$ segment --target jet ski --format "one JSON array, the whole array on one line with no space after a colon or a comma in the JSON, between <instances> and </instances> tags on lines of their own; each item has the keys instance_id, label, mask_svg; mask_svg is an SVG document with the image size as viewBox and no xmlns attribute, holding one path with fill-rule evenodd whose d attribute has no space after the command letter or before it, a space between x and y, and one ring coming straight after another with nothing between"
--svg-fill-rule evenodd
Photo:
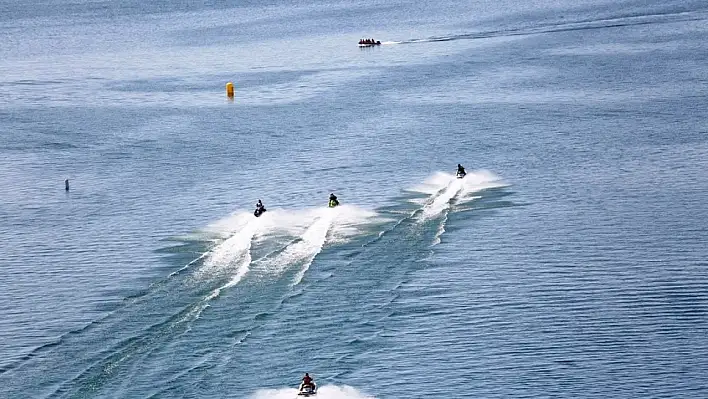
<instances>
[{"instance_id":1,"label":"jet ski","mask_svg":"<svg viewBox=\"0 0 708 399\"><path fill-rule=\"evenodd\" d=\"M258 207L254 212L254 216L256 217L260 217L265 211L266 213L266 208L264 207Z\"/></svg>"},{"instance_id":2,"label":"jet ski","mask_svg":"<svg viewBox=\"0 0 708 399\"><path fill-rule=\"evenodd\" d=\"M329 208L333 208L339 205L339 202L335 194L333 193L332 192L329 196L329 200L328 205Z\"/></svg>"},{"instance_id":3,"label":"jet ski","mask_svg":"<svg viewBox=\"0 0 708 399\"><path fill-rule=\"evenodd\" d=\"M300 385L299 389L298 396L307 397L315 396L317 392L316 391L316 386L314 382L314 380L311 384L305 386L304 382Z\"/></svg>"},{"instance_id":4,"label":"jet ski","mask_svg":"<svg viewBox=\"0 0 708 399\"><path fill-rule=\"evenodd\" d=\"M464 168L461 164L458 163L457 168L456 177L459 179L461 179L465 177L466 176L466 172Z\"/></svg>"},{"instance_id":5,"label":"jet ski","mask_svg":"<svg viewBox=\"0 0 708 399\"><path fill-rule=\"evenodd\" d=\"M329 197L328 207L331 208L333 208L339 205L339 202L336 196L332 193Z\"/></svg>"}]
</instances>

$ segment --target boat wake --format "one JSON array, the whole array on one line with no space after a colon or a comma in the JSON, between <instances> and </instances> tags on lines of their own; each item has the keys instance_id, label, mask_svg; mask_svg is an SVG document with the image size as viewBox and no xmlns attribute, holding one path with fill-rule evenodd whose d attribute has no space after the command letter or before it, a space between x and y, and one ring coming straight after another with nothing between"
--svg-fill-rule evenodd
<instances>
[{"instance_id":1,"label":"boat wake","mask_svg":"<svg viewBox=\"0 0 708 399\"><path fill-rule=\"evenodd\" d=\"M352 387L348 386L342 386L326 385L317 389L317 399L375 399L375 397L364 394ZM283 388L281 389L267 389L259 390L251 396L251 399L290 399L297 398L298 390L293 388Z\"/></svg>"},{"instance_id":2,"label":"boat wake","mask_svg":"<svg viewBox=\"0 0 708 399\"><path fill-rule=\"evenodd\" d=\"M393 230L402 224L416 230L429 221L439 224L439 235L443 232L447 214L461 203L467 203L479 197L484 189L505 186L496 175L485 171L473 171L463 179L456 179L452 174L436 173L412 191L420 193L417 210L398 221L386 219L377 213L349 205L330 208L295 210L272 209L257 219L251 213L238 212L214 223L184 240L187 249L174 252L187 264L137 296L127 298L126 306L84 329L63 336L59 342L38 350L24 360L25 368L17 373L23 378L36 371L50 382L59 372L49 366L57 359L72 359L66 366L84 369L73 377L49 388L56 397L67 397L111 389L121 378L135 378L134 371L151 362L154 353L176 342L184 342L182 336L199 336L212 333L200 319L215 320L228 313L233 330L223 342L225 346L240 344L289 298L294 291L307 289L307 275L318 256L329 246L344 244L378 233L379 241L383 235L378 229L383 223L394 222ZM321 398L362 398L366 396L349 387L323 386L317 396ZM293 388L257 392L255 397L295 397ZM100 349L89 353L81 352L99 337L104 340ZM424 241L414 239L410 241L411 258L417 258L416 251ZM263 284L272 286L268 298L259 297ZM210 314L204 317L203 312L218 301L220 305ZM352 254L361 254L367 251L358 250ZM396 235L384 239L398 240Z\"/></svg>"},{"instance_id":3,"label":"boat wake","mask_svg":"<svg viewBox=\"0 0 708 399\"><path fill-rule=\"evenodd\" d=\"M300 269L294 278L292 285L297 285L301 280L316 256L322 249L326 241L327 233L331 226L335 214L331 212L323 213L323 214L315 218L314 222L306 229L302 235L295 240L293 244L288 246L276 256L263 262L259 266L263 274L279 275L292 265L300 265Z\"/></svg>"},{"instance_id":4,"label":"boat wake","mask_svg":"<svg viewBox=\"0 0 708 399\"><path fill-rule=\"evenodd\" d=\"M449 210L452 205L464 204L479 198L478 194L482 191L487 189L508 186L498 176L488 171L481 170L469 172L463 179L458 179L455 175L443 172L438 172L427 179L420 185L408 190L409 191L427 195L422 199L414 199L411 201L422 205L419 215L421 221L433 219L445 212Z\"/></svg>"},{"instance_id":5,"label":"boat wake","mask_svg":"<svg viewBox=\"0 0 708 399\"><path fill-rule=\"evenodd\" d=\"M300 267L292 280L292 286L299 285L315 258L322 250L327 243L336 244L342 244L361 234L363 226L374 225L382 221L376 213L368 211L349 205L342 205L335 208L321 208L301 212L300 217L304 220L308 220L307 227L288 245L276 254L255 262L253 268L255 273L261 276L278 276L283 274L286 270L295 266Z\"/></svg>"},{"instance_id":6,"label":"boat wake","mask_svg":"<svg viewBox=\"0 0 708 399\"><path fill-rule=\"evenodd\" d=\"M452 208L465 204L480 198L483 191L488 189L508 186L501 178L491 172L485 170L469 171L464 178L458 179L455 175L439 171L427 179L420 185L408 190L425 195L425 197L414 199L410 201L423 206L414 213L420 223L440 219L433 241L433 245L440 243L440 238L445 231L445 225L448 215Z\"/></svg>"},{"instance_id":7,"label":"boat wake","mask_svg":"<svg viewBox=\"0 0 708 399\"><path fill-rule=\"evenodd\" d=\"M211 290L195 307L195 311L188 313L191 318L198 318L209 302L219 297L223 290L233 287L250 274L260 281L276 278L294 267L299 268L292 279L291 287L297 285L301 282L313 261L327 243L341 244L362 233L362 225L375 224L378 214L348 205L332 208L321 208L308 210L290 211L277 210L268 212L258 218L246 213L238 213L209 226L211 232L223 237L226 233L234 234L215 245L203 257L203 263L194 273L192 279L199 281L218 279L226 282ZM266 248L266 254L253 257L252 252L255 245Z\"/></svg>"},{"instance_id":8,"label":"boat wake","mask_svg":"<svg viewBox=\"0 0 708 399\"><path fill-rule=\"evenodd\" d=\"M247 213L237 213L217 222L195 235L193 245L206 244L208 248L195 259L146 292L129 300L126 305L105 318L80 331L69 333L56 343L38 350L23 362L34 364L24 370L28 373L35 370L47 380L51 380L58 371L51 368L52 359L73 359L70 367L83 369L74 376L50 388L49 396L64 397L83 396L110 388L119 378L134 378L135 366L149 364L153 354L187 334L213 334L196 323L215 300L233 292L215 314L245 305L243 312L230 313L233 317L229 323L239 332L232 337L234 345L242 341L263 321L258 318L267 313L269 306L279 307L292 287L300 283L316 257L330 240L334 243L345 242L364 231L364 226L376 219L376 214L351 206L343 206L333 209L324 208L298 211L270 210L258 219ZM261 290L252 284L243 285L256 273L265 278L260 283L278 285L278 280L286 270L292 281L281 288L287 291L266 299L257 300L260 311L248 311L254 304L251 290ZM349 391L345 388L323 387L321 397L345 398ZM81 351L99 337L103 340L101 349L90 353ZM138 321L145 321L145 315L151 315L147 324Z\"/></svg>"},{"instance_id":9,"label":"boat wake","mask_svg":"<svg viewBox=\"0 0 708 399\"><path fill-rule=\"evenodd\" d=\"M609 15L594 19L579 19L575 21L560 21L521 27L511 27L507 29L493 30L459 34L405 40L394 42L382 42L382 44L409 44L481 39L500 37L510 37L584 30L622 27L627 26L661 24L688 21L699 21L707 19L704 10L691 11L665 12L641 14Z\"/></svg>"}]
</instances>

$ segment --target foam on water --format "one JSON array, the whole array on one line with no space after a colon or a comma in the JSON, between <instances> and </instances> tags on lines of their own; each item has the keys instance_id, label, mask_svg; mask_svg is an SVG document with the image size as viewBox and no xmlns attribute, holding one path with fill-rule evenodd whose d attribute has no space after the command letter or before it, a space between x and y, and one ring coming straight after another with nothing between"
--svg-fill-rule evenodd
<instances>
[{"instance_id":1,"label":"foam on water","mask_svg":"<svg viewBox=\"0 0 708 399\"><path fill-rule=\"evenodd\" d=\"M226 240L212 249L209 254L204 263L205 269L216 267L229 265L237 256L250 249L252 239L255 234L256 226L255 224L248 226L241 231Z\"/></svg>"},{"instance_id":2,"label":"foam on water","mask_svg":"<svg viewBox=\"0 0 708 399\"><path fill-rule=\"evenodd\" d=\"M433 197L432 201L424 206L422 212L421 216L423 220L430 219L437 216L449 208L450 202L463 188L463 179L458 179L453 176L452 179L448 184L439 194Z\"/></svg>"},{"instance_id":3,"label":"foam on water","mask_svg":"<svg viewBox=\"0 0 708 399\"><path fill-rule=\"evenodd\" d=\"M290 285L298 285L314 260L327 242L342 243L359 234L361 225L375 221L376 213L348 205L334 208L322 208L290 211L282 210L269 211L257 218L250 213L238 212L209 225L205 230L211 234L226 238L197 259L204 259L201 267L194 273L194 280L201 281L227 278L226 282L213 289L200 300L193 304L179 322L185 322L197 319L208 306L211 301L219 297L223 291L240 283L253 267L270 278L279 275L292 266L300 266ZM267 256L254 260L251 251L253 246L270 240L275 241L284 236L290 238L280 251L276 249L277 255L271 258Z\"/></svg>"},{"instance_id":4,"label":"foam on water","mask_svg":"<svg viewBox=\"0 0 708 399\"><path fill-rule=\"evenodd\" d=\"M375 397L367 395L350 386L341 386L328 385L318 388L316 397L319 399L374 399ZM251 396L252 399L290 399L297 398L298 390L293 388L282 388L280 389L266 389L260 390Z\"/></svg>"},{"instance_id":5,"label":"foam on water","mask_svg":"<svg viewBox=\"0 0 708 399\"><path fill-rule=\"evenodd\" d=\"M202 271L230 266L239 261L249 252L254 241L262 241L277 235L298 236L312 224L312 217L308 215L303 216L301 212L291 212L280 210L266 212L258 219L249 213L239 212L208 226L206 230L218 235L229 237L211 249L205 259ZM250 264L250 255L247 260Z\"/></svg>"},{"instance_id":6,"label":"foam on water","mask_svg":"<svg viewBox=\"0 0 708 399\"><path fill-rule=\"evenodd\" d=\"M328 212L319 218L303 235L301 241L288 248L290 251L285 251L286 261L289 256L293 260L285 264L302 261L302 266L300 270L296 275L293 281L293 285L299 284L312 263L317 254L321 251L326 241L327 232L329 229L335 216L334 212Z\"/></svg>"},{"instance_id":7,"label":"foam on water","mask_svg":"<svg viewBox=\"0 0 708 399\"><path fill-rule=\"evenodd\" d=\"M231 287L239 283L248 272L252 260L250 250L253 237L260 224L251 222L241 231L215 247L207 256L202 266L195 274L196 279L207 279L215 275L220 275L224 272L228 273L232 273L229 279L226 283L219 286L211 291L199 301L192 305L191 310L179 321L182 322L197 319L205 309L209 306L209 302L218 297L223 290Z\"/></svg>"},{"instance_id":8,"label":"foam on water","mask_svg":"<svg viewBox=\"0 0 708 399\"><path fill-rule=\"evenodd\" d=\"M258 218L250 214L238 213L209 226L213 232L223 233L241 228L238 232L213 248L204 256L205 260L202 266L195 275L197 279L209 278L214 275L219 275L223 272L232 272L227 282L215 288L194 305L192 310L181 321L198 318L205 309L209 306L209 302L218 297L223 290L233 287L241 281L249 271L252 262L251 249L255 236L264 231L270 226L268 214L267 213Z\"/></svg>"},{"instance_id":9,"label":"foam on water","mask_svg":"<svg viewBox=\"0 0 708 399\"><path fill-rule=\"evenodd\" d=\"M437 172L428 178L421 184L409 190L410 191L428 195L428 198L420 199L412 199L414 203L422 204L423 206L420 217L423 221L435 218L449 209L453 201L458 204L468 202L480 197L474 194L486 189L507 186L497 175L485 170L469 171L464 178L458 179L455 175L443 172ZM443 232L439 231L438 237Z\"/></svg>"},{"instance_id":10,"label":"foam on water","mask_svg":"<svg viewBox=\"0 0 708 399\"><path fill-rule=\"evenodd\" d=\"M237 211L226 217L212 223L201 229L204 233L227 238L236 232L241 230L252 221L253 223L253 214L241 211Z\"/></svg>"},{"instance_id":11,"label":"foam on water","mask_svg":"<svg viewBox=\"0 0 708 399\"><path fill-rule=\"evenodd\" d=\"M381 224L389 221L375 212L350 205L341 205L331 210L334 215L332 224L327 236L327 242L332 243L343 243L348 241L352 238L361 234L363 226L372 226Z\"/></svg>"},{"instance_id":12,"label":"foam on water","mask_svg":"<svg viewBox=\"0 0 708 399\"><path fill-rule=\"evenodd\" d=\"M320 208L293 212L289 217L292 223L294 220L299 227L309 223L307 227L296 236L297 238L275 257L259 262L259 269L264 273L270 275L279 275L293 265L299 265L300 269L293 279L292 285L299 284L315 258L321 251L326 243L343 243L360 234L362 225L380 223L376 213L349 205L342 205L335 208ZM292 225L288 230L293 231Z\"/></svg>"},{"instance_id":13,"label":"foam on water","mask_svg":"<svg viewBox=\"0 0 708 399\"><path fill-rule=\"evenodd\" d=\"M201 257L205 260L195 274L197 280L210 279L214 277L224 277L224 272L229 274L228 282L216 288L204 298L205 302L218 297L222 290L238 284L254 266L263 274L277 276L292 266L297 265L301 267L293 280L293 285L299 284L316 256L322 249L326 242L343 243L360 234L362 225L377 223L381 221L374 212L348 205L343 205L336 208L323 208L300 210L281 210L269 211L257 218L250 214L241 212L233 214L208 226L205 230L213 234L226 238ZM251 253L252 246L262 244L276 244L275 256L266 256L253 260Z\"/></svg>"},{"instance_id":14,"label":"foam on water","mask_svg":"<svg viewBox=\"0 0 708 399\"><path fill-rule=\"evenodd\" d=\"M458 179L455 175L443 172L437 172L428 178L421 184L409 190L410 191L426 195L427 197L410 199L410 201L422 207L414 212L417 218L421 222L435 219L439 219L439 223L432 241L432 246L441 243L441 237L445 231L445 225L452 206L467 203L480 198L479 193L486 189L507 186L497 175L485 170L469 171L464 178Z\"/></svg>"}]
</instances>

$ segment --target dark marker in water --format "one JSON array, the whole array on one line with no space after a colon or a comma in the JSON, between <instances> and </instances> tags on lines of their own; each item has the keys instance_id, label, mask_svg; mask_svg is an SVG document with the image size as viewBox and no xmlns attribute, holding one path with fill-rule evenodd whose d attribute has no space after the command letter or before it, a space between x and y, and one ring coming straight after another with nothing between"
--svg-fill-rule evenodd
<instances>
[{"instance_id":1,"label":"dark marker in water","mask_svg":"<svg viewBox=\"0 0 708 399\"><path fill-rule=\"evenodd\" d=\"M69 179L65 179L65 191L69 191L70 189L69 183Z\"/></svg>"}]
</instances>

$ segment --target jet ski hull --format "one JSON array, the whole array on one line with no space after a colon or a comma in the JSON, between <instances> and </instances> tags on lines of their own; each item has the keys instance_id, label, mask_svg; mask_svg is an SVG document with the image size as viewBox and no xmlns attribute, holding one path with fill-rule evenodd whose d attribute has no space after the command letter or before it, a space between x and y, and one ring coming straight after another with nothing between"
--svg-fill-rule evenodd
<instances>
[{"instance_id":1,"label":"jet ski hull","mask_svg":"<svg viewBox=\"0 0 708 399\"><path fill-rule=\"evenodd\" d=\"M316 386L312 387L304 387L301 385L298 393L298 397L309 397L316 396L317 392L317 388Z\"/></svg>"}]
</instances>

